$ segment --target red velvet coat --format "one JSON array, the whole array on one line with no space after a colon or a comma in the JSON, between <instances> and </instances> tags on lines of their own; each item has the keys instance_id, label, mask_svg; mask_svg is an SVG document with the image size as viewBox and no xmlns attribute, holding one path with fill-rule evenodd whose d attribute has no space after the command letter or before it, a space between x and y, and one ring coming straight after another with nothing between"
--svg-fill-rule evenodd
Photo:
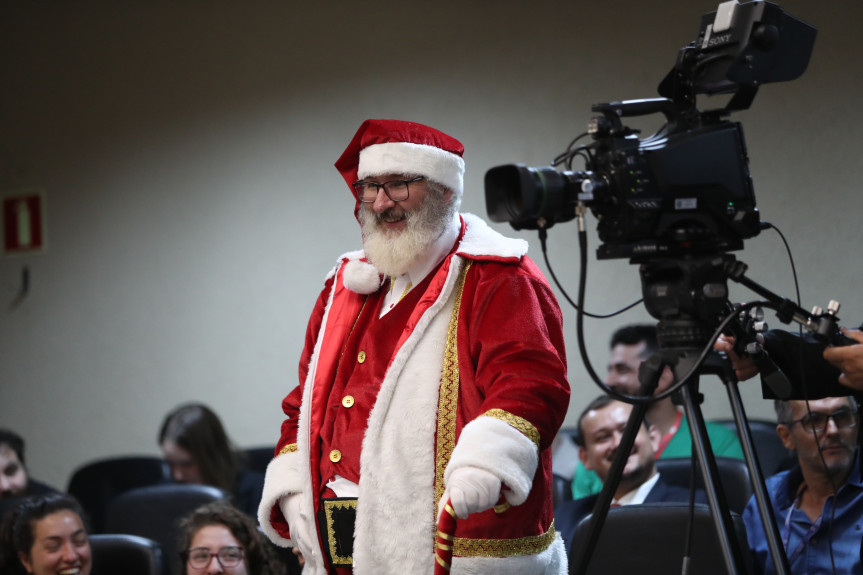
<instances>
[{"instance_id":1,"label":"red velvet coat","mask_svg":"<svg viewBox=\"0 0 863 575\"><path fill-rule=\"evenodd\" d=\"M452 573L566 573L566 560L561 541L554 531L551 491L551 443L565 415L569 399L561 315L556 299L535 264L526 257L526 241L504 238L475 216L464 215L459 242L437 271L410 317L392 357L368 421L361 445L344 447L360 450L360 489L354 550L354 573L432 573L436 505L443 492L447 474L462 466L478 466L501 477L507 504L458 520ZM300 385L282 402L286 416L276 457L269 467L259 516L264 530L278 544L291 545L289 529L278 507L279 498L300 492L306 516L312 522L320 499L320 427L341 350L367 295L381 284L376 272L358 253L344 255L326 283L310 320L300 367ZM308 573L325 573L319 540L316 548L305 550Z\"/></svg>"}]
</instances>

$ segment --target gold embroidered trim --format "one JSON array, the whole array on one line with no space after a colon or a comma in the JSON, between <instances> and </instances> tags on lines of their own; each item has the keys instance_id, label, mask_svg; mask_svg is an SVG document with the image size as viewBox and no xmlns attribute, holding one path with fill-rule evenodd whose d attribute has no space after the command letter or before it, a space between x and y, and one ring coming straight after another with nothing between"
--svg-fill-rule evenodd
<instances>
[{"instance_id":1,"label":"gold embroidered trim","mask_svg":"<svg viewBox=\"0 0 863 575\"><path fill-rule=\"evenodd\" d=\"M525 419L501 409L492 409L481 415L492 417L503 421L523 434L539 447L540 435L538 431L534 425Z\"/></svg>"},{"instance_id":2,"label":"gold embroidered trim","mask_svg":"<svg viewBox=\"0 0 863 575\"><path fill-rule=\"evenodd\" d=\"M519 555L527 555L540 553L549 547L555 539L555 531L553 522L545 534L514 539L469 539L456 537L454 543L454 556L508 557Z\"/></svg>"},{"instance_id":3,"label":"gold embroidered trim","mask_svg":"<svg viewBox=\"0 0 863 575\"><path fill-rule=\"evenodd\" d=\"M444 492L444 472L448 463L455 445L455 440L459 378L457 337L458 319L462 295L466 276L472 262L465 261L457 279L456 294L448 329L440 387L437 426L435 482L435 510Z\"/></svg>"},{"instance_id":4,"label":"gold embroidered trim","mask_svg":"<svg viewBox=\"0 0 863 575\"><path fill-rule=\"evenodd\" d=\"M409 281L400 297L399 298L398 302L404 299L404 298L413 286L411 281ZM393 292L395 278L390 277L390 286L389 291L392 295Z\"/></svg>"},{"instance_id":5,"label":"gold embroidered trim","mask_svg":"<svg viewBox=\"0 0 863 575\"><path fill-rule=\"evenodd\" d=\"M298 450L297 443L286 444L279 452L279 456L280 455L288 453L295 452Z\"/></svg>"},{"instance_id":6,"label":"gold embroidered trim","mask_svg":"<svg viewBox=\"0 0 863 575\"><path fill-rule=\"evenodd\" d=\"M337 548L334 527L333 509L357 509L357 499L339 500L322 500L327 526L327 536L329 548L333 563L337 563L341 565L352 565L352 557L347 557L339 556L336 552Z\"/></svg>"}]
</instances>

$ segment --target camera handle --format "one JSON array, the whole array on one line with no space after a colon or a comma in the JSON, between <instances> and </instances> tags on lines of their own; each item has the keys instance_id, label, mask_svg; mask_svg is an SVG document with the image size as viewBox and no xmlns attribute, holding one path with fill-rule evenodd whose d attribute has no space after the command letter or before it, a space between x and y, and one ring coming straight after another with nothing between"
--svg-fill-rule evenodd
<instances>
[{"instance_id":1,"label":"camera handle","mask_svg":"<svg viewBox=\"0 0 863 575\"><path fill-rule=\"evenodd\" d=\"M778 574L783 575L790 573L790 568L770 506L763 475L760 468L733 369L728 359L712 351L686 384L673 396L675 403L683 406L693 443L693 456L697 461L704 483L705 491L728 574L745 573L743 550L739 548L725 495L721 488L714 454L709 442L700 405L702 397L698 389L698 377L702 374L717 374L726 386L735 423L749 473L754 495L772 559ZM610 506L639 429L643 422L649 404L641 402L634 405L606 480L595 504L590 522L589 536L586 541L574 541L570 556L570 574L586 575L593 550L596 546ZM646 361L639 373L643 395L652 395L656 388L664 366L671 366L676 381L690 371L701 353L694 350L661 350Z\"/></svg>"},{"instance_id":2,"label":"camera handle","mask_svg":"<svg viewBox=\"0 0 863 575\"><path fill-rule=\"evenodd\" d=\"M793 321L801 325L811 333L818 340L836 346L850 345L857 343L840 332L837 313L840 307L839 301L831 300L828 304L826 311L817 306L813 308L812 313L808 312L790 300L775 293L744 275L747 269L746 263L731 259L726 262L727 277L732 280L745 286L775 305L777 318L783 323L788 324Z\"/></svg>"}]
</instances>

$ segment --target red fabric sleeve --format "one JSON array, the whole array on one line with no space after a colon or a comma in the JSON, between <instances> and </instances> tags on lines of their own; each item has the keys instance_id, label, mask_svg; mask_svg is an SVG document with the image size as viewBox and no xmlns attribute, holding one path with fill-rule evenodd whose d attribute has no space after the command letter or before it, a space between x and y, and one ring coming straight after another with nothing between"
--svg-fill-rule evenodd
<instances>
[{"instance_id":1,"label":"red fabric sleeve","mask_svg":"<svg viewBox=\"0 0 863 575\"><path fill-rule=\"evenodd\" d=\"M461 392L475 394L464 405L473 404L474 417L492 409L501 409L526 420L535 426L540 435L540 450L548 449L563 420L569 405L569 389L561 313L556 298L536 265L525 256L518 265L487 262L477 263L468 274L463 293L458 339L469 342L468 346L460 345L459 364L462 373L469 372L474 384Z\"/></svg>"}]
</instances>

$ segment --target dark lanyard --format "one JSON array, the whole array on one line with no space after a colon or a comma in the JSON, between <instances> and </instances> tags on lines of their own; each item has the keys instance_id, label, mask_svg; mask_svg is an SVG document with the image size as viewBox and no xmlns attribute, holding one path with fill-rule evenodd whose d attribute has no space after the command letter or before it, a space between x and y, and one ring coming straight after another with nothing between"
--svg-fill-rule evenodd
<instances>
[{"instance_id":1,"label":"dark lanyard","mask_svg":"<svg viewBox=\"0 0 863 575\"><path fill-rule=\"evenodd\" d=\"M825 511L822 508L822 513L803 536L800 542L791 554L788 555L788 560L790 566L802 552L805 546L816 533L819 529ZM793 511L802 498L802 492L795 500L790 508L785 520L782 538L783 546L788 554L788 545L790 540L791 518Z\"/></svg>"}]
</instances>

